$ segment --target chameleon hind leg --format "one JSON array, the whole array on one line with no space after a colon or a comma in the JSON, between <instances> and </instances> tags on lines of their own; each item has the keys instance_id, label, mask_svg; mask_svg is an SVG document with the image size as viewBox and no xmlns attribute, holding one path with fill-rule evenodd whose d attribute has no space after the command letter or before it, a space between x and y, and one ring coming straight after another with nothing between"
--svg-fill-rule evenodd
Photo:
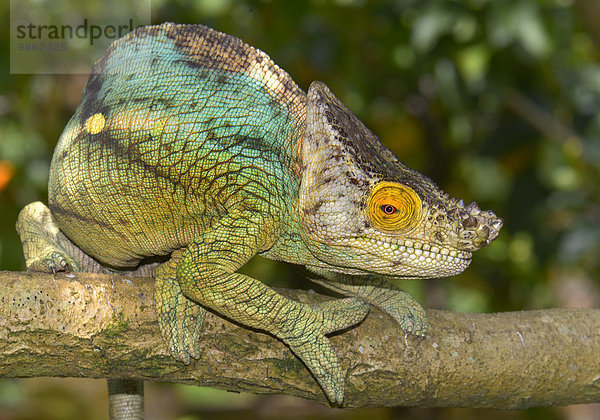
<instances>
[{"instance_id":1,"label":"chameleon hind leg","mask_svg":"<svg viewBox=\"0 0 600 420\"><path fill-rule=\"evenodd\" d=\"M22 242L26 264L28 271L52 273L63 271L109 273L110 271L83 252L62 233L53 218L49 208L40 202L34 202L22 209L19 215L16 227ZM130 420L143 418L143 381L120 379L108 379L109 397L109 411L111 419Z\"/></svg>"},{"instance_id":2,"label":"chameleon hind leg","mask_svg":"<svg viewBox=\"0 0 600 420\"><path fill-rule=\"evenodd\" d=\"M327 279L325 280L311 278L310 280L338 293L355 297L365 301L379 308L397 321L400 326L406 333L420 337L425 337L428 329L427 317L424 309L414 298L384 278L373 276L353 276L329 272L313 268L309 269Z\"/></svg>"},{"instance_id":3,"label":"chameleon hind leg","mask_svg":"<svg viewBox=\"0 0 600 420\"><path fill-rule=\"evenodd\" d=\"M59 271L80 271L80 266L70 254L80 254L73 248L76 248L60 230L55 222L49 209L42 202L33 202L22 209L17 220L16 229L21 239L27 270L32 271L52 273Z\"/></svg>"},{"instance_id":4,"label":"chameleon hind leg","mask_svg":"<svg viewBox=\"0 0 600 420\"><path fill-rule=\"evenodd\" d=\"M345 299L329 301L321 304L307 305L285 298L259 281L236 271L252 257L270 245L264 236L268 236L268 227L260 217L250 214L233 213L223 219L187 247L177 266L177 278L185 295L191 299L243 325L269 332L282 340L308 367L332 403L342 404L344 392L344 376L335 349L325 335L355 325L364 319L368 312L368 305L356 299Z\"/></svg>"},{"instance_id":5,"label":"chameleon hind leg","mask_svg":"<svg viewBox=\"0 0 600 420\"><path fill-rule=\"evenodd\" d=\"M33 202L24 207L19 214L16 225L16 229L21 239L27 269L30 271L50 273L63 272L83 272L111 274L115 272L103 266L84 252L64 235L55 221L49 208L41 202ZM149 272L148 267L141 267L131 274L143 275Z\"/></svg>"}]
</instances>

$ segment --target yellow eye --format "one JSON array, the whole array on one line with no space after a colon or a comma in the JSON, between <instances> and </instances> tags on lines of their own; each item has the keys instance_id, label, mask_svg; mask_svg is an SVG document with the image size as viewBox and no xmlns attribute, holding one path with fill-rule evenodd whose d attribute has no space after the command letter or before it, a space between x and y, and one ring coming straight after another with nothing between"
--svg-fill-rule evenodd
<instances>
[{"instance_id":1,"label":"yellow eye","mask_svg":"<svg viewBox=\"0 0 600 420\"><path fill-rule=\"evenodd\" d=\"M410 188L401 184L390 182L381 182L375 186L370 195L367 205L367 209L368 215L373 225L380 229L388 231L402 231L415 225L420 218L422 205L419 196Z\"/></svg>"}]
</instances>

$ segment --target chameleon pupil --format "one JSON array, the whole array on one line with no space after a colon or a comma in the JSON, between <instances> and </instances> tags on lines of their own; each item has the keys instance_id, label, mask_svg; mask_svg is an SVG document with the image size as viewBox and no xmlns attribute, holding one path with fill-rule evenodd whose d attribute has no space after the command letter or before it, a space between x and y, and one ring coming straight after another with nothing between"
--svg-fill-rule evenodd
<instances>
[{"instance_id":1,"label":"chameleon pupil","mask_svg":"<svg viewBox=\"0 0 600 420\"><path fill-rule=\"evenodd\" d=\"M396 212L397 210L394 206L387 204L389 205L382 205L381 208L384 213L388 215L390 215Z\"/></svg>"}]
</instances>

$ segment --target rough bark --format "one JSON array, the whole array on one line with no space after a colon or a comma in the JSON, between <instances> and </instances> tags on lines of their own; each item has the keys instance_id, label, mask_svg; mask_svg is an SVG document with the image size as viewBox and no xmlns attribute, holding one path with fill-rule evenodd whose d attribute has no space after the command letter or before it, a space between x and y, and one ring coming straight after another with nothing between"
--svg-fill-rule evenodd
<instances>
[{"instance_id":1,"label":"rough bark","mask_svg":"<svg viewBox=\"0 0 600 420\"><path fill-rule=\"evenodd\" d=\"M0 377L37 377L42 376L139 379L201 385L236 391L289 394L327 403L323 393L300 361L278 340L266 334L246 329L213 315L208 315L202 339L205 351L201 359L185 367L170 357L159 333L153 303L152 279L77 273L50 275L0 271ZM429 336L423 340L406 338L391 319L375 309L360 326L331 338L347 371L345 407L384 406L522 408L537 406L600 402L600 310L580 309L554 309L536 311L487 314L463 314L444 311L428 311L431 326ZM298 300L312 302L327 298L309 292L281 291Z\"/></svg>"}]
</instances>

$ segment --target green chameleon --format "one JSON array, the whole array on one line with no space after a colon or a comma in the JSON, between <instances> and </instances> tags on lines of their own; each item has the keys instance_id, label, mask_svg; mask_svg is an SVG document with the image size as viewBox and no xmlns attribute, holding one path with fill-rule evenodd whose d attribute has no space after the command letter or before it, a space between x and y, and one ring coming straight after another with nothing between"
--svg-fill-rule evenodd
<instances>
[{"instance_id":1,"label":"green chameleon","mask_svg":"<svg viewBox=\"0 0 600 420\"><path fill-rule=\"evenodd\" d=\"M428 326L424 310L418 302L384 278L424 278L449 276L462 272L471 262L472 253L496 238L503 223L494 213L449 197L428 178L404 165L320 82L312 82L306 95L267 55L236 38L203 26L167 24L140 28L112 44L94 66L78 108L61 135L52 160L49 183L49 206L36 201L23 209L17 223L29 270L54 271L130 272L154 277L156 306L161 330L173 356L185 363L201 355L200 332L207 308L246 326L266 331L281 339L308 367L332 403L341 404L344 396L344 373L327 334L354 326L366 317L371 303L392 316L407 334L424 337ZM349 297L309 306L284 297L257 280L236 271L256 254L304 266L321 277L315 282Z\"/></svg>"}]
</instances>

